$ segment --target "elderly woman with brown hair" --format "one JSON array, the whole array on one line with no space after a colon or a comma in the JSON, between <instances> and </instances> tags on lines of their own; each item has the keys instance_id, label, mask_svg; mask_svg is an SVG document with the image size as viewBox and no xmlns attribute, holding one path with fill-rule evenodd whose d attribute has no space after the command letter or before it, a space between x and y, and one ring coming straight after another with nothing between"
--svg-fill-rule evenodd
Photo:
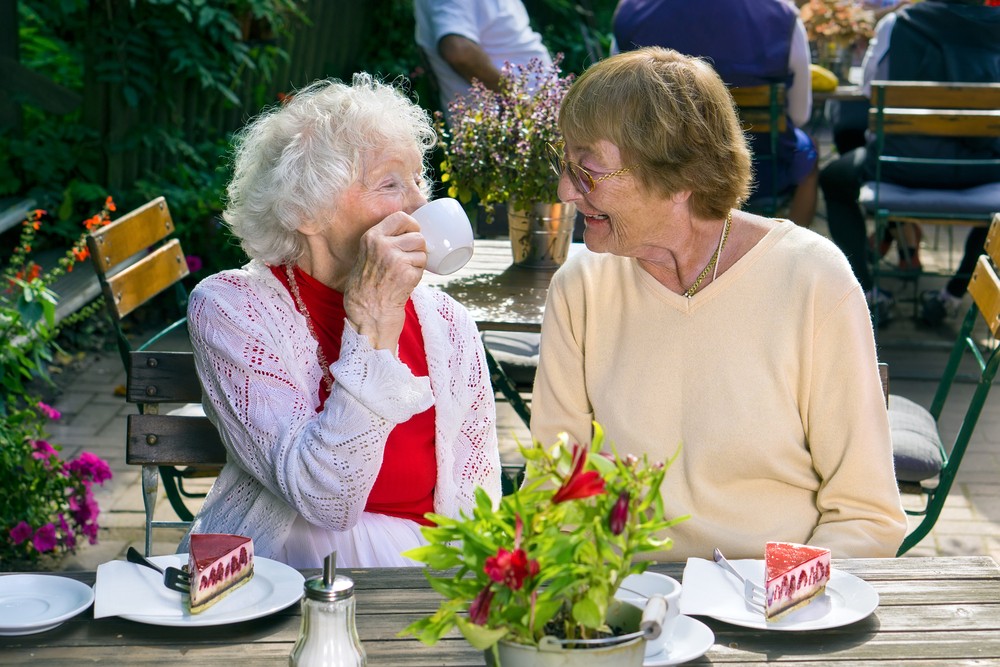
<instances>
[{"instance_id":1,"label":"elderly woman with brown hair","mask_svg":"<svg viewBox=\"0 0 1000 667\"><path fill-rule=\"evenodd\" d=\"M190 333L207 415L218 426L229 459L194 522L191 532L243 534L254 538L256 554L302 568L320 567L326 555L337 550L339 566L417 566L400 553L425 543L420 530L429 512L455 517L474 508L477 485L499 500L500 476L493 394L477 326L463 307L441 292L419 284L428 255L418 222L410 214L427 202L426 157L437 139L427 113L394 87L358 73L351 84L319 81L254 119L239 134L224 218L252 260L246 266L207 277L192 292L188 310Z\"/></svg>"},{"instance_id":2,"label":"elderly woman with brown hair","mask_svg":"<svg viewBox=\"0 0 1000 667\"><path fill-rule=\"evenodd\" d=\"M590 67L574 84L563 102L559 119L565 145L557 149L561 199L575 203L586 219L584 239L590 252L572 257L553 277L545 312L531 426L533 437L548 443L562 430L581 443L590 441L593 420L599 422L619 451L664 460L681 451L661 490L669 516L692 515L672 530L673 548L661 558L709 557L714 546L734 558L761 558L768 539L830 547L836 557L894 556L907 527L894 478L888 421L878 373L873 333L863 293L842 253L828 239L785 220L760 217L738 210L748 193L751 174L749 149L728 90L708 63L656 46L614 56Z\"/></svg>"}]
</instances>

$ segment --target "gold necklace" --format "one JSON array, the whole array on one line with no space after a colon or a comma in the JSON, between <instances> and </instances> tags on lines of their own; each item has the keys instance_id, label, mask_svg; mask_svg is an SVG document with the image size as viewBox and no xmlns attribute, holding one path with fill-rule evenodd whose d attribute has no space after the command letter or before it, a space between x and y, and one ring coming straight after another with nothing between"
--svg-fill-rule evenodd
<instances>
[{"instance_id":1,"label":"gold necklace","mask_svg":"<svg viewBox=\"0 0 1000 667\"><path fill-rule=\"evenodd\" d=\"M692 298L708 274L716 264L720 256L722 250L728 237L732 216L731 210L726 218L719 245L709 262L700 274L692 286L683 293L688 299Z\"/></svg>"},{"instance_id":2,"label":"gold necklace","mask_svg":"<svg viewBox=\"0 0 1000 667\"><path fill-rule=\"evenodd\" d=\"M326 387L328 395L332 393L334 379L313 324L310 314L302 298L295 278L293 269L291 264L286 264L285 268L291 292L299 311L304 317L306 321L308 331L317 342L317 358L322 370L324 383Z\"/></svg>"}]
</instances>

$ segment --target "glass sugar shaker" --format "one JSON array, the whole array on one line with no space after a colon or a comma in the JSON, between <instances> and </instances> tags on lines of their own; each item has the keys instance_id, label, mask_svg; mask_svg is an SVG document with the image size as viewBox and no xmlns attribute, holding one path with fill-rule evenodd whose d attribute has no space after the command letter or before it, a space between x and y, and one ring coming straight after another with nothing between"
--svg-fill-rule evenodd
<instances>
[{"instance_id":1,"label":"glass sugar shaker","mask_svg":"<svg viewBox=\"0 0 1000 667\"><path fill-rule=\"evenodd\" d=\"M304 585L304 597L301 604L302 623L300 633L289 659L289 667L353 667L366 665L366 656L357 634L355 619L354 583L350 578L336 574L336 551L325 558L322 576L309 578Z\"/></svg>"}]
</instances>

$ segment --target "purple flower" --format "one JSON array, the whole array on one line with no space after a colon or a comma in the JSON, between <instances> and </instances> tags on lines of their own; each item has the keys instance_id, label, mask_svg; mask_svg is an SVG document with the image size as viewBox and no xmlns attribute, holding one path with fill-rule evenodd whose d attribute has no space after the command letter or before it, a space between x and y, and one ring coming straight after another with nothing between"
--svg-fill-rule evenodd
<instances>
[{"instance_id":1,"label":"purple flower","mask_svg":"<svg viewBox=\"0 0 1000 667\"><path fill-rule=\"evenodd\" d=\"M58 456L57 451L52 447L50 443L44 440L32 440L32 458L42 461L48 461Z\"/></svg>"},{"instance_id":2,"label":"purple flower","mask_svg":"<svg viewBox=\"0 0 1000 667\"><path fill-rule=\"evenodd\" d=\"M622 491L610 512L609 519L609 529L613 535L620 535L624 530L627 524L629 509L629 501L630 497L628 491Z\"/></svg>"},{"instance_id":3,"label":"purple flower","mask_svg":"<svg viewBox=\"0 0 1000 667\"><path fill-rule=\"evenodd\" d=\"M195 273L202 269L203 265L203 262L200 256L194 255L188 255L185 257L189 272Z\"/></svg>"},{"instance_id":4,"label":"purple flower","mask_svg":"<svg viewBox=\"0 0 1000 667\"><path fill-rule=\"evenodd\" d=\"M55 525L51 523L47 523L36 531L32 539L32 543L36 550L42 553L54 550L57 545L56 529Z\"/></svg>"},{"instance_id":5,"label":"purple flower","mask_svg":"<svg viewBox=\"0 0 1000 667\"><path fill-rule=\"evenodd\" d=\"M20 544L31 537L32 533L32 527L25 521L20 521L10 532L10 536L14 544L16 545Z\"/></svg>"},{"instance_id":6,"label":"purple flower","mask_svg":"<svg viewBox=\"0 0 1000 667\"><path fill-rule=\"evenodd\" d=\"M61 413L56 409L40 401L36 404L39 412L49 419L54 421L61 419Z\"/></svg>"},{"instance_id":7,"label":"purple flower","mask_svg":"<svg viewBox=\"0 0 1000 667\"><path fill-rule=\"evenodd\" d=\"M78 458L70 462L67 466L68 472L78 474L81 479L86 481L91 480L96 483L101 484L105 481L111 479L112 473L110 468L107 463L95 454L88 452L82 452Z\"/></svg>"},{"instance_id":8,"label":"purple flower","mask_svg":"<svg viewBox=\"0 0 1000 667\"><path fill-rule=\"evenodd\" d=\"M63 537L61 538L60 543L65 547L71 551L75 550L76 544L76 537L69 523L67 522L63 513L58 513L59 526L59 530Z\"/></svg>"}]
</instances>

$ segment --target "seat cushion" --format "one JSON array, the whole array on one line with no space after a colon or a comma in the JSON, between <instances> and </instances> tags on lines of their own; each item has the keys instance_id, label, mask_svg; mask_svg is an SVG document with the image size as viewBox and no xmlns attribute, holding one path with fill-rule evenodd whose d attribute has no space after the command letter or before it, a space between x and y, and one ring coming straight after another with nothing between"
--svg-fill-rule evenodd
<instances>
[{"instance_id":1,"label":"seat cushion","mask_svg":"<svg viewBox=\"0 0 1000 667\"><path fill-rule=\"evenodd\" d=\"M929 411L907 398L890 393L888 409L896 477L898 481L917 482L935 477L942 468L941 442L936 423Z\"/></svg>"},{"instance_id":2,"label":"seat cushion","mask_svg":"<svg viewBox=\"0 0 1000 667\"><path fill-rule=\"evenodd\" d=\"M981 214L987 218L994 212L1000 211L1000 182L958 190L946 189L913 188L887 183L881 185L878 207L889 210L932 213L937 214L959 213L966 214ZM858 200L869 213L875 213L875 181L863 184Z\"/></svg>"},{"instance_id":3,"label":"seat cushion","mask_svg":"<svg viewBox=\"0 0 1000 667\"><path fill-rule=\"evenodd\" d=\"M538 362L540 339L540 334L528 332L487 331L483 333L483 343L513 383L520 389L530 389L533 384Z\"/></svg>"}]
</instances>

